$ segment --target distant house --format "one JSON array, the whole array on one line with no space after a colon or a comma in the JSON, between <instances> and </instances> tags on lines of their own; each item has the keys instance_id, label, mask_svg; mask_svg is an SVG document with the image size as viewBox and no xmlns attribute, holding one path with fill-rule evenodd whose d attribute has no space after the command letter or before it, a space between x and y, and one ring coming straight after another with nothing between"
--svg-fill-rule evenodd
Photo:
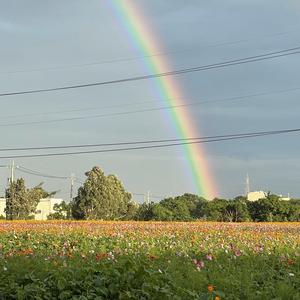
<instances>
[{"instance_id":1,"label":"distant house","mask_svg":"<svg viewBox=\"0 0 300 300\"><path fill-rule=\"evenodd\" d=\"M6 203L6 199L4 198L0 198L0 216L2 215L4 217L6 216L5 211Z\"/></svg>"},{"instance_id":2,"label":"distant house","mask_svg":"<svg viewBox=\"0 0 300 300\"><path fill-rule=\"evenodd\" d=\"M247 200L250 201L257 201L257 200L266 198L267 195L268 194L263 191L255 191L253 192L249 192L247 195Z\"/></svg>"},{"instance_id":3,"label":"distant house","mask_svg":"<svg viewBox=\"0 0 300 300\"><path fill-rule=\"evenodd\" d=\"M290 201L291 199L289 195L286 197L285 197L281 195L279 195L280 199L281 200L286 201Z\"/></svg>"},{"instance_id":4,"label":"distant house","mask_svg":"<svg viewBox=\"0 0 300 300\"><path fill-rule=\"evenodd\" d=\"M60 204L63 200L64 199L52 198L44 198L46 199L41 199L37 206L36 211L36 212L34 215L34 219L39 220L47 220L48 215L52 213L54 213L54 208L53 210L55 204ZM4 198L0 198L0 215L4 216L5 218L6 214L5 211L6 203L6 199Z\"/></svg>"},{"instance_id":5,"label":"distant house","mask_svg":"<svg viewBox=\"0 0 300 300\"><path fill-rule=\"evenodd\" d=\"M263 191L256 191L252 192L249 192L247 195L247 200L250 201L258 201L259 199L263 199L267 197L267 193L266 193ZM279 195L279 199L284 201L288 201L290 200L290 196L289 195L286 197L281 196L283 195Z\"/></svg>"}]
</instances>

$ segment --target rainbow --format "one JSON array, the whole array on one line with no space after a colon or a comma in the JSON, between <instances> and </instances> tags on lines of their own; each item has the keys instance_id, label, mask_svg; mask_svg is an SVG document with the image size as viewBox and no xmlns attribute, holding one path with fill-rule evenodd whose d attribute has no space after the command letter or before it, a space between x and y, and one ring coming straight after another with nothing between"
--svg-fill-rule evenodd
<instances>
[{"instance_id":1,"label":"rainbow","mask_svg":"<svg viewBox=\"0 0 300 300\"><path fill-rule=\"evenodd\" d=\"M108 2L119 20L122 26L126 31L133 43L135 47L139 50L142 55L147 57L146 62L147 68L151 73L163 73L170 70L166 57L162 55L152 55L163 52L155 35L151 31L141 11L136 5L137 1L127 0L109 0ZM184 145L189 167L191 171L194 181L197 194L202 196L208 199L212 199L217 193L212 175L210 173L209 167L205 157L204 148L199 144ZM182 92L172 76L160 77L156 79L156 87L160 97L169 105L175 106L184 104L184 97ZM191 117L190 117L187 109L172 109L170 112L173 125L178 135L183 138L194 137L200 136L198 128L194 125Z\"/></svg>"}]
</instances>

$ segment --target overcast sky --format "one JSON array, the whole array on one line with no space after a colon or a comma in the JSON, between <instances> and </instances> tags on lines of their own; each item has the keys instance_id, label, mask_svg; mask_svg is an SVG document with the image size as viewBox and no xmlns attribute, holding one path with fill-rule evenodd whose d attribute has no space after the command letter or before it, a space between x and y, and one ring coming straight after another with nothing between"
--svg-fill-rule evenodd
<instances>
[{"instance_id":1,"label":"overcast sky","mask_svg":"<svg viewBox=\"0 0 300 300\"><path fill-rule=\"evenodd\" d=\"M26 0L0 1L0 93L103 81L147 74L145 63L124 31L117 17L105 0ZM163 0L130 0L138 3L146 17L148 23L161 42L172 69L186 68L266 53L300 46L300 2L291 0L239 1ZM0 124L1 148L113 142L154 139L177 138L168 120L167 111L155 111L136 114L102 117L53 123L16 126L3 126L12 123L68 118L112 113L158 107L163 104L153 97L151 80L123 84L39 94L1 97ZM299 89L300 54L277 59L177 76L176 80L190 101L213 100L209 103L190 107L191 114L203 136L241 132L272 130L300 127L299 118L300 106ZM251 189L300 196L300 161L299 154L300 142L298 134L286 135L210 144L205 145L206 157L221 197L232 197L244 193L246 173L249 173ZM149 189L152 195L167 196L197 191L187 171L183 148L174 148L50 158L37 158L17 159L16 164L48 174L67 176L74 172L80 180L84 180L84 172L97 164L108 174L116 174L124 184L126 189L135 193L146 193ZM17 176L24 176L30 187L44 180L47 190L61 190L59 196L68 198L69 182L64 180L45 179L17 172ZM217 99L270 92L274 94L228 102L213 102ZM0 168L0 190L4 191L8 169ZM10 160L1 160L0 165L10 164ZM288 89L296 89L282 94L277 91ZM0 152L4 155L17 154L12 152ZM107 62L94 65L87 65L95 62ZM29 116L38 113L42 115Z\"/></svg>"}]
</instances>

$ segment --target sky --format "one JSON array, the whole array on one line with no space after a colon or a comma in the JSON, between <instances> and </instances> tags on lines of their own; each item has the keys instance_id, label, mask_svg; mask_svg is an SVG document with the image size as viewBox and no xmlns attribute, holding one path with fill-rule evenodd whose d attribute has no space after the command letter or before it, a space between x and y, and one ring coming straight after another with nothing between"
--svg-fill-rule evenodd
<instances>
[{"instance_id":1,"label":"sky","mask_svg":"<svg viewBox=\"0 0 300 300\"><path fill-rule=\"evenodd\" d=\"M144 59L125 33L107 0L55 0L49 1L27 0L0 1L0 93L46 88L118 79L148 74ZM0 148L9 148L132 141L177 138L166 110L123 115L89 118L89 116L152 108L162 106L160 100L155 98L151 80L112 85L46 93L0 97ZM231 0L218 1L180 0L129 0L138 3L148 25L155 33L165 56L173 70L198 66L256 55L300 46L300 5L298 1L288 0L243 1ZM299 85L300 53L271 60L175 76L188 102L203 100L207 102L188 108L193 121L203 136L294 128L299 128L300 94ZM262 190L300 198L299 182L300 178L299 137L296 133L284 135L207 144L203 146L207 162L220 197L231 198L244 193L247 172L249 174L251 190ZM115 174L123 183L126 189L135 194L146 194L150 191L151 200L157 201L161 198L196 191L186 160L185 153L180 146L166 149L153 149L125 152L103 153L74 156L17 159L15 164L46 174L60 176L70 176L73 172L80 182L84 181L86 172L96 165L101 167L106 174ZM58 196L69 200L70 180L44 178L23 173L17 170L16 175L24 178L30 187L43 182L48 191L59 190ZM77 117L83 116L87 119L59 122L8 126L9 124ZM217 99L241 96L264 92L268 95L234 101L213 102ZM9 172L8 168L0 168L0 193L4 191ZM12 160L0 160L0 165L10 165ZM137 201L143 201L143 195L133 195ZM2 156L18 153L7 151ZM295 89L282 94L277 91ZM81 185L77 181L75 190Z\"/></svg>"}]
</instances>

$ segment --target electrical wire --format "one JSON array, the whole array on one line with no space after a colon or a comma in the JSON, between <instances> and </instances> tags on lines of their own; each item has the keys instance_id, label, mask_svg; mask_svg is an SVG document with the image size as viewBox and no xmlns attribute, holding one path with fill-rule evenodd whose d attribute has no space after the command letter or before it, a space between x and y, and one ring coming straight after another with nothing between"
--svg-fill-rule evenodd
<instances>
[{"instance_id":1,"label":"electrical wire","mask_svg":"<svg viewBox=\"0 0 300 300\"><path fill-rule=\"evenodd\" d=\"M222 46L233 45L247 42L262 39L285 35L291 33L300 31L297 29L287 31L264 35L265 36L251 38L247 39L242 39L234 41L224 42L218 42L208 45L197 48L189 49L185 49L174 51L165 51L137 57L133 57L113 59L86 63L69 65L62 66L46 67L37 68L33 69L8 71L4 71L0 72L0 74L7 74L26 73L31 72L52 71L66 69L79 68L93 66L123 62L127 62L150 58L153 57L170 55L181 55L187 52L198 51L201 49L213 48Z\"/></svg>"},{"instance_id":2,"label":"electrical wire","mask_svg":"<svg viewBox=\"0 0 300 300\"><path fill-rule=\"evenodd\" d=\"M17 158L27 158L46 157L65 156L86 154L101 153L116 152L137 150L141 150L159 148L163 148L186 145L207 143L224 141L242 139L246 139L255 137L259 137L271 135L275 135L287 133L291 133L300 132L300 128L298 129L293 129L277 131L262 132L260 133L249 135L251 134L247 134L236 136L232 135L232 137L218 138L205 140L191 141L182 142L174 143L161 144L157 145L138 146L134 147L118 148L105 149L84 151L72 152L49 153L39 154L10 155L5 156L1 156L0 159Z\"/></svg>"},{"instance_id":3,"label":"electrical wire","mask_svg":"<svg viewBox=\"0 0 300 300\"><path fill-rule=\"evenodd\" d=\"M300 130L300 129L297 128L293 129L278 130L268 131L251 132L245 133L238 133L222 135L207 136L201 137L191 137L185 138L165 139L148 140L132 141L121 142L109 143L86 144L74 145L70 145L50 146L30 147L8 148L0 148L0 152L11 151L21 151L44 150L57 149L80 148L100 147L115 146L135 145L140 144L154 144L161 143L180 142L187 141L202 140L206 140L222 138L226 138L243 136L264 135L288 133L292 132L296 132Z\"/></svg>"},{"instance_id":4,"label":"electrical wire","mask_svg":"<svg viewBox=\"0 0 300 300\"><path fill-rule=\"evenodd\" d=\"M25 173L41 177L56 179L70 179L70 177L62 176L58 176L52 175L41 173L42 172L32 170L22 166L17 166L16 169L24 173Z\"/></svg>"},{"instance_id":5,"label":"electrical wire","mask_svg":"<svg viewBox=\"0 0 300 300\"><path fill-rule=\"evenodd\" d=\"M218 63L182 69L160 73L157 73L148 75L132 77L105 81L92 83L64 86L51 88L22 91L2 93L0 93L0 97L11 96L49 92L67 90L85 88L90 87L107 85L123 83L157 78L161 77L178 75L183 74L208 70L227 67L237 65L262 61L277 58L292 55L300 53L300 47L293 47L295 48L284 49L279 51L271 52L254 56L247 57L239 59L230 60Z\"/></svg>"},{"instance_id":6,"label":"electrical wire","mask_svg":"<svg viewBox=\"0 0 300 300\"><path fill-rule=\"evenodd\" d=\"M141 109L137 110L102 114L64 118L60 118L49 120L34 121L30 121L7 123L0 123L0 127L9 127L30 125L45 124L71 121L91 119L98 118L118 116L135 114L165 110L182 108L199 105L206 104L218 103L227 102L233 102L241 100L247 102L243 99L249 99L261 96L265 96L275 94L287 93L288 92L300 90L298 86L297 88L293 88L289 89L251 94L224 98L212 100L198 101L176 105L163 106L154 108ZM41 115L46 115L45 113Z\"/></svg>"},{"instance_id":7,"label":"electrical wire","mask_svg":"<svg viewBox=\"0 0 300 300\"><path fill-rule=\"evenodd\" d=\"M67 180L71 179L71 177L61 176L51 175L43 173L39 171L37 171L21 166L17 166L16 169L21 172L27 174L36 176L41 177L55 179L67 179ZM74 179L74 182L83 185L84 183L84 181L76 179ZM145 194L139 193L131 193L132 195L141 196L145 196ZM153 195L151 195L151 198L164 198L163 196ZM65 193L65 195L69 195L69 193Z\"/></svg>"}]
</instances>

